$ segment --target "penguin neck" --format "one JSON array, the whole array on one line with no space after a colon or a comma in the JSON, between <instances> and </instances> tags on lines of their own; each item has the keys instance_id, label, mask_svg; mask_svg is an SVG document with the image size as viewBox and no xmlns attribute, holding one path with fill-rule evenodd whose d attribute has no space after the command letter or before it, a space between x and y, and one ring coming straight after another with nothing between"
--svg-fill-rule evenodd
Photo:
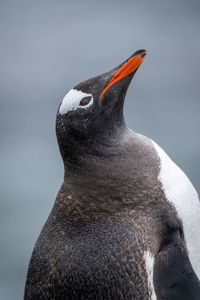
<instances>
[{"instance_id":1,"label":"penguin neck","mask_svg":"<svg viewBox=\"0 0 200 300\"><path fill-rule=\"evenodd\" d=\"M95 140L89 144L85 145L83 144L80 149L72 154L69 159L63 159L64 163L65 173L64 178L64 182L74 185L75 184L84 182L84 186L90 188L92 183L97 182L95 183L101 182L111 175L112 173L112 177L116 179L121 176L120 162L122 162L123 157L126 156L128 140L127 135L131 134L130 133L128 127L123 127L114 135L108 135L105 137L103 137L99 140Z\"/></svg>"},{"instance_id":2,"label":"penguin neck","mask_svg":"<svg viewBox=\"0 0 200 300\"><path fill-rule=\"evenodd\" d=\"M144 189L143 182L145 185L145 189L150 190L152 186L152 182L149 178L147 174L152 173L156 179L158 175L157 167L156 169L150 160L144 159L152 148L152 145L150 140L134 132L127 127L122 134L117 139L113 139L106 143L99 145L96 154L94 151L88 152L81 159L81 163L71 165L66 160L64 181L57 198L56 205L65 205L66 211L73 208L76 212L81 207L85 207L85 202L92 211L97 207L105 209L115 210L117 205L123 205L122 197L128 201L133 198L133 192L135 187ZM151 154L153 160L158 163L156 159L156 154L153 150ZM131 204L135 205L136 202L131 200ZM146 167L147 173L143 171Z\"/></svg>"},{"instance_id":3,"label":"penguin neck","mask_svg":"<svg viewBox=\"0 0 200 300\"><path fill-rule=\"evenodd\" d=\"M72 173L77 175L81 173L85 173L90 172L94 169L98 174L98 169L100 172L102 166L106 159L108 164L110 160L121 152L120 145L127 128L124 122L123 126L118 127L117 130L107 130L105 134L94 135L90 135L89 139L79 141L75 140L69 142L71 143L66 143L60 150L63 160L66 175L67 174Z\"/></svg>"}]
</instances>

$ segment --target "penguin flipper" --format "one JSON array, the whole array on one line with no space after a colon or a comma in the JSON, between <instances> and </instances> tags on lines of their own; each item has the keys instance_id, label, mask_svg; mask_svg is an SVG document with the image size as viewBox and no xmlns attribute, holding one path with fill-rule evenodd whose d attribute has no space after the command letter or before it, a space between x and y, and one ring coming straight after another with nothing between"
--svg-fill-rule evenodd
<instances>
[{"instance_id":1,"label":"penguin flipper","mask_svg":"<svg viewBox=\"0 0 200 300\"><path fill-rule=\"evenodd\" d=\"M167 300L190 300L188 299L195 300L200 300L200 282L198 278L193 269L187 254L184 249L176 249L176 251L172 250L174 251L169 251L165 260L167 261L163 261L163 259L159 258L155 261L154 270L154 283L156 292L158 299Z\"/></svg>"}]
</instances>

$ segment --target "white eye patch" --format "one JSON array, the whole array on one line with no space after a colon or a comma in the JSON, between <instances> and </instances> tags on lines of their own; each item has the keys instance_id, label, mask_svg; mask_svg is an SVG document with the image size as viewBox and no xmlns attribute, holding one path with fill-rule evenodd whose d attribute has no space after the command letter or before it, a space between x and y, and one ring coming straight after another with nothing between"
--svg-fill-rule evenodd
<instances>
[{"instance_id":1,"label":"white eye patch","mask_svg":"<svg viewBox=\"0 0 200 300\"><path fill-rule=\"evenodd\" d=\"M70 111L76 110L78 108L86 109L93 104L93 98L92 94L85 93L79 90L73 89L71 89L65 96L62 102L58 113L62 115L67 113ZM81 100L86 97L91 97L91 98L90 102L86 105L82 106L83 105L80 105Z\"/></svg>"}]
</instances>

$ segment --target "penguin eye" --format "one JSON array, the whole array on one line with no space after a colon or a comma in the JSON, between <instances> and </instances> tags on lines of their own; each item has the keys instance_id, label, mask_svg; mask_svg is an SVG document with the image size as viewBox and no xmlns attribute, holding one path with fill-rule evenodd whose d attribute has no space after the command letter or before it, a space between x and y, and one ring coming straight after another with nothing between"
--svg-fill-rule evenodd
<instances>
[{"instance_id":1,"label":"penguin eye","mask_svg":"<svg viewBox=\"0 0 200 300\"><path fill-rule=\"evenodd\" d=\"M81 100L79 105L81 106L85 106L88 105L91 100L92 97L90 96L86 96L88 97L85 97Z\"/></svg>"},{"instance_id":2,"label":"penguin eye","mask_svg":"<svg viewBox=\"0 0 200 300\"><path fill-rule=\"evenodd\" d=\"M82 90L71 89L65 96L63 99L59 109L59 114L61 115L66 114L70 111L74 111L79 108L86 109L90 107L93 103L93 98L92 94L90 94L80 91Z\"/></svg>"}]
</instances>

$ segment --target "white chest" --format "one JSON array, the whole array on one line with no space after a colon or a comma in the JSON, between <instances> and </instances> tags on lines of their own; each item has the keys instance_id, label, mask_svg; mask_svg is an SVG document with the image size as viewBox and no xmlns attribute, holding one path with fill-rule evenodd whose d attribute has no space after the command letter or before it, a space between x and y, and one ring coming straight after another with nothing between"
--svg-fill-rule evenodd
<instances>
[{"instance_id":1,"label":"white chest","mask_svg":"<svg viewBox=\"0 0 200 300\"><path fill-rule=\"evenodd\" d=\"M178 216L183 224L183 228L188 252L190 261L199 279L200 279L200 204L198 196L196 191L188 178L184 173L168 156L154 141L152 141L160 159L160 173L158 179L162 184L166 197L171 204L175 207Z\"/></svg>"}]
</instances>

